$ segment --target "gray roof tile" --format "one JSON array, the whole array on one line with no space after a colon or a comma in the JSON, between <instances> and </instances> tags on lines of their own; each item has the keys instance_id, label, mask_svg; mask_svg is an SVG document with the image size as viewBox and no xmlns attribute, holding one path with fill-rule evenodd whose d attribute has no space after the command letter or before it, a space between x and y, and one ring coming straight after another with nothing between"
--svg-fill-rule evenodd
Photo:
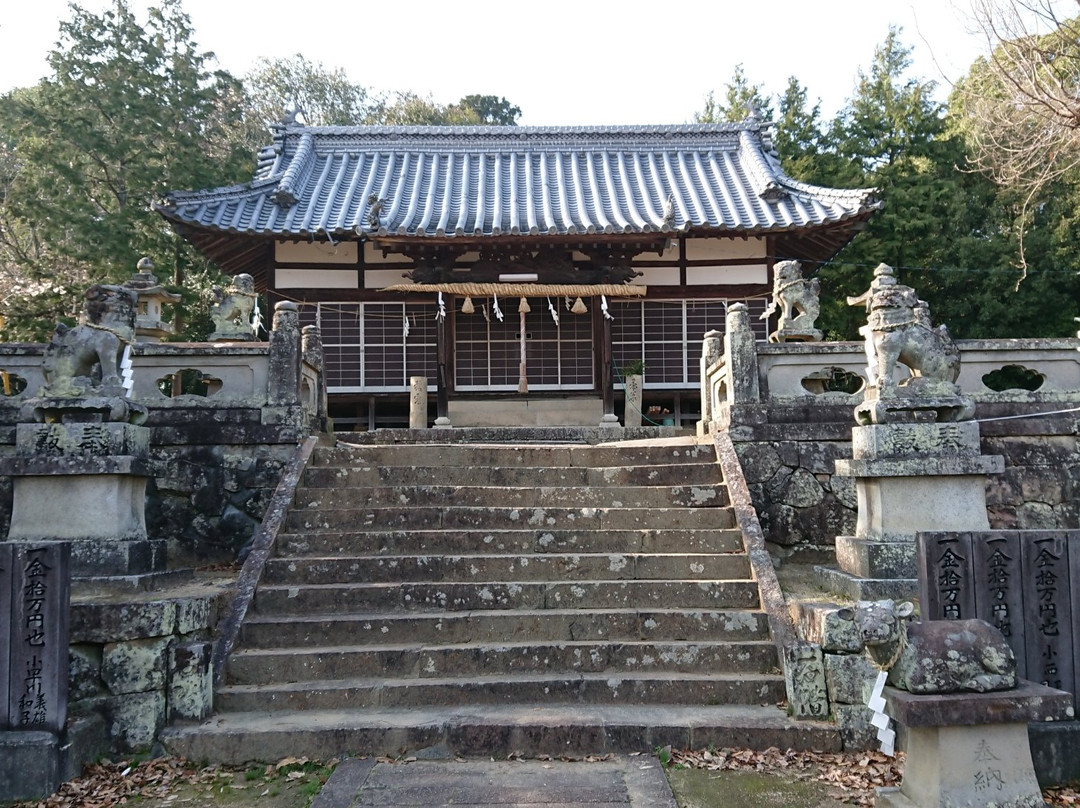
<instances>
[{"instance_id":1,"label":"gray roof tile","mask_svg":"<svg viewBox=\"0 0 1080 808\"><path fill-rule=\"evenodd\" d=\"M707 231L768 232L826 225L863 216L879 206L872 189L844 190L816 187L790 179L781 170L765 125L752 120L742 124L606 127L309 127L293 124L277 126L273 143L260 151L254 180L247 185L169 194L159 209L170 220L202 229L262 235L293 235L362 233L416 237L494 236L526 234L563 235ZM375 225L370 224L372 195L382 202ZM664 220L669 204L674 218Z\"/></svg>"}]
</instances>

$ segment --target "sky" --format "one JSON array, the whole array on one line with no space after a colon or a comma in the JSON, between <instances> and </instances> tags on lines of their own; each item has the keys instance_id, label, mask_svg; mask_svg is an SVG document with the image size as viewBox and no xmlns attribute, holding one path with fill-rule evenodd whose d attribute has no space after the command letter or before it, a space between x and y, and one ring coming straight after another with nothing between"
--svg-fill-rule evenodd
<instances>
[{"instance_id":1,"label":"sky","mask_svg":"<svg viewBox=\"0 0 1080 808\"><path fill-rule=\"evenodd\" d=\"M615 0L471 0L463 3L429 0L389 3L358 3L324 0L183 0L201 49L215 52L219 66L241 77L262 57L279 58L299 53L330 68L343 68L353 82L382 91L410 90L447 104L471 93L503 96L522 109L522 125L670 124L691 121L711 89L720 94L740 63L749 80L774 95L783 92L790 74L798 77L812 102L821 100L823 117L830 119L852 94L860 68L867 70L890 25L902 26L902 41L914 49L912 75L941 83L940 99L946 99L949 83L963 76L985 45L972 31L969 0L773 0L682 0L678 2ZM26 0L8 5L0 19L0 92L34 83L48 72L46 56L58 39L58 23L67 12L66 0ZM82 0L81 6L96 12L110 5L109 0ZM146 0L129 0L140 19L145 19Z\"/></svg>"}]
</instances>

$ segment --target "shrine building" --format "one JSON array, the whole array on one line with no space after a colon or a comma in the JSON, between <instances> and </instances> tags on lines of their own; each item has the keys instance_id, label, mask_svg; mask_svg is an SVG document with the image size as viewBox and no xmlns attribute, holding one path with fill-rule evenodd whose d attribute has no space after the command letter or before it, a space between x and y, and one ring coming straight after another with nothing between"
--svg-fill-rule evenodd
<instances>
[{"instance_id":1,"label":"shrine building","mask_svg":"<svg viewBox=\"0 0 1080 808\"><path fill-rule=\"evenodd\" d=\"M440 415L448 411L455 426L479 425L500 409L511 422L596 425L598 413L622 412L622 376L635 360L644 362L644 412L659 423L689 425L699 417L699 360L704 332L723 329L726 304L746 301L763 339L771 324L757 318L768 304L774 262L797 258L809 275L850 240L880 204L872 189L842 190L807 185L784 175L766 124L752 118L740 124L600 127L314 127L285 122L273 128L273 142L260 151L254 178L244 185L168 194L159 211L182 236L229 274L249 273L272 305L282 299L299 302L303 324L319 324L324 345L331 416L346 430L407 424L410 377L426 376Z\"/></svg>"}]
</instances>

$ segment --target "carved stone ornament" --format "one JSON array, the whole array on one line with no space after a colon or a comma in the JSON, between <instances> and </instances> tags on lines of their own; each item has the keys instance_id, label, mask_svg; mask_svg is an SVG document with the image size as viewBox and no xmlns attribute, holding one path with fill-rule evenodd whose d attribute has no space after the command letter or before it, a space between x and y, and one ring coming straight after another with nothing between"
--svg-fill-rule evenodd
<instances>
[{"instance_id":1,"label":"carved stone ornament","mask_svg":"<svg viewBox=\"0 0 1080 808\"><path fill-rule=\"evenodd\" d=\"M125 345L133 343L137 298L135 291L120 286L94 285L85 292L86 304L79 325L72 328L59 323L44 353L43 370L46 383L42 391L43 396L55 398L72 398L90 396L124 396L120 365Z\"/></svg>"},{"instance_id":2,"label":"carved stone ornament","mask_svg":"<svg viewBox=\"0 0 1080 808\"><path fill-rule=\"evenodd\" d=\"M769 335L769 342L806 341L821 341L824 334L814 326L820 311L819 299L820 285L818 279L803 279L800 262L792 260L778 262L774 267L774 281L771 301L760 319L766 319L779 309L778 329Z\"/></svg>"},{"instance_id":3,"label":"carved stone ornament","mask_svg":"<svg viewBox=\"0 0 1080 808\"><path fill-rule=\"evenodd\" d=\"M214 325L214 331L210 336L210 340L249 341L255 339L251 326L252 315L257 298L254 288L254 281L251 275L242 273L235 277L233 283L225 290L215 286L213 292L216 302L211 306L210 315Z\"/></svg>"},{"instance_id":4,"label":"carved stone ornament","mask_svg":"<svg viewBox=\"0 0 1080 808\"><path fill-rule=\"evenodd\" d=\"M865 340L869 384L864 402L855 410L858 423L881 423L895 418L909 420L921 411L939 421L969 420L974 413L974 404L963 396L955 383L960 371L960 353L944 325L932 327L928 304L919 299L913 288L897 283L893 268L881 263L874 271L874 279L869 290L858 297L847 297L848 305L865 305L868 323L859 329ZM911 371L911 377L897 383L893 377L898 364L906 366Z\"/></svg>"},{"instance_id":5,"label":"carved stone ornament","mask_svg":"<svg viewBox=\"0 0 1080 808\"><path fill-rule=\"evenodd\" d=\"M977 619L910 622L906 619L914 611L910 602L898 604L891 600L874 601L858 601L853 609L841 609L836 613L841 619L853 621L870 659L881 670L887 671L889 684L912 693L931 694L962 692L984 692L1013 689L1017 684L1016 660L1013 652L1000 631L988 622Z\"/></svg>"}]
</instances>

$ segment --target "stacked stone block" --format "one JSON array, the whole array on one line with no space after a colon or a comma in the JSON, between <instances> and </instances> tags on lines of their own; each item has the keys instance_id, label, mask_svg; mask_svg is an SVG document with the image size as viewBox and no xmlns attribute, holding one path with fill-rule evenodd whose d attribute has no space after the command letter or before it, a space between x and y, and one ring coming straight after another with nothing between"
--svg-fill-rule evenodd
<instances>
[{"instance_id":1,"label":"stacked stone block","mask_svg":"<svg viewBox=\"0 0 1080 808\"><path fill-rule=\"evenodd\" d=\"M117 604L81 602L73 603L69 670L71 715L97 724L102 747L127 753L150 748L166 723L179 720L200 720L208 716L212 707L212 678L209 637L218 610L213 595L153 599Z\"/></svg>"}]
</instances>

